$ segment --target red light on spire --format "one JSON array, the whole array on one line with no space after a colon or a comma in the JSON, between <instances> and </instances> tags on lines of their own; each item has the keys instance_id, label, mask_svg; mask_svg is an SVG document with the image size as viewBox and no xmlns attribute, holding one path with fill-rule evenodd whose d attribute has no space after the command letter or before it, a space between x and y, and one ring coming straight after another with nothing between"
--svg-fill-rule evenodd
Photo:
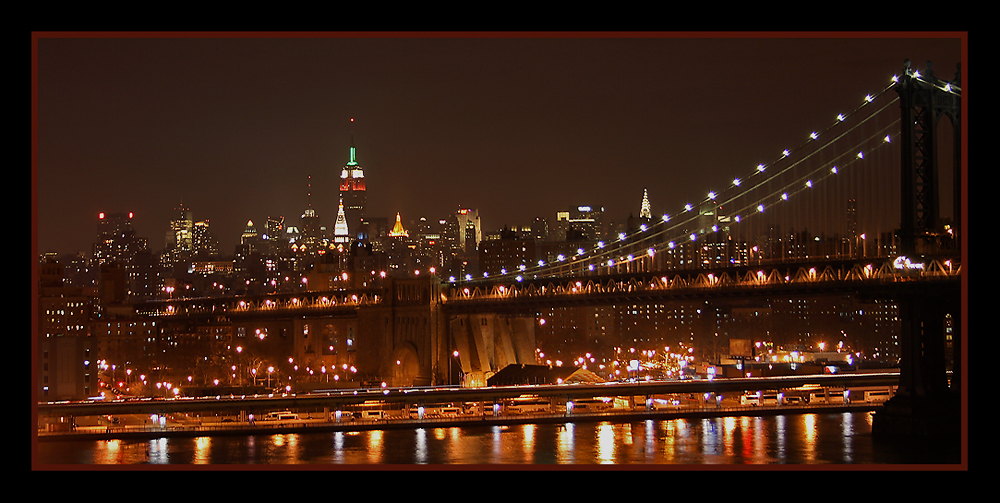
<instances>
[{"instance_id":1,"label":"red light on spire","mask_svg":"<svg viewBox=\"0 0 1000 503\"><path fill-rule=\"evenodd\" d=\"M133 212L129 212L128 216L130 219L133 218Z\"/></svg>"},{"instance_id":2,"label":"red light on spire","mask_svg":"<svg viewBox=\"0 0 1000 503\"><path fill-rule=\"evenodd\" d=\"M105 216L104 212L100 212L99 215L99 219L104 219L105 217Z\"/></svg>"}]
</instances>

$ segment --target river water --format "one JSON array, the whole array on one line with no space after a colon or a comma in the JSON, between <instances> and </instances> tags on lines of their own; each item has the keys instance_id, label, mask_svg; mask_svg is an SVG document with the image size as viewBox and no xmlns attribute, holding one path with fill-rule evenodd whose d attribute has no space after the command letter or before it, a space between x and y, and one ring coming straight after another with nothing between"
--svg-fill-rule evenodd
<instances>
[{"instance_id":1,"label":"river water","mask_svg":"<svg viewBox=\"0 0 1000 503\"><path fill-rule=\"evenodd\" d=\"M664 465L870 465L921 464L960 467L959 449L935 441L886 444L871 437L872 413L854 412L755 417L736 417L588 422L499 426L476 426L349 432L321 432L133 440L94 440L37 442L36 466L45 470L98 465L260 465L307 465L311 469L335 468L392 469L418 465L467 465L471 467L502 464L524 469L542 465Z\"/></svg>"}]
</instances>

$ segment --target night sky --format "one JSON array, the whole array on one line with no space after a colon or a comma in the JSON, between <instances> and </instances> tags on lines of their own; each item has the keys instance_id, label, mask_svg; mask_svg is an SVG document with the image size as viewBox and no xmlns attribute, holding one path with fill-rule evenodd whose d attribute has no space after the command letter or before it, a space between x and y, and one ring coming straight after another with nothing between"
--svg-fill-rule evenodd
<instances>
[{"instance_id":1,"label":"night sky","mask_svg":"<svg viewBox=\"0 0 1000 503\"><path fill-rule=\"evenodd\" d=\"M195 220L208 219L224 254L231 254L248 219L262 227L266 216L282 216L294 226L309 203L332 230L337 208L337 181L353 140L368 183L368 217L440 220L461 207L478 208L485 230L528 224L537 215L554 221L556 212L581 203L606 207L608 218L618 223L638 213L644 187L648 189L654 215L675 211L695 194L703 195L832 122L837 113L854 109L866 94L881 91L909 57L920 70L929 59L939 77L951 80L962 57L962 34L779 34L621 34L545 35L425 34L199 34L153 38L149 34L113 35L89 33L84 37L37 33L34 172L37 252L91 252L99 212L135 212L134 226L154 251L162 248L173 209L181 203L192 209Z\"/></svg>"}]
</instances>

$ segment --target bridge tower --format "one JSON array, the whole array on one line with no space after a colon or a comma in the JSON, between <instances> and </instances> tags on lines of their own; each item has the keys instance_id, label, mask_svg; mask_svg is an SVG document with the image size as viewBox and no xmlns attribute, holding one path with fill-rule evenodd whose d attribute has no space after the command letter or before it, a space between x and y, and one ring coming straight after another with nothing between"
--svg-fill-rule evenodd
<instances>
[{"instance_id":1,"label":"bridge tower","mask_svg":"<svg viewBox=\"0 0 1000 503\"><path fill-rule=\"evenodd\" d=\"M939 252L941 230L939 196L940 191L938 146L940 118L947 117L953 126L954 220L954 243L959 243L957 234L960 222L961 154L960 142L961 127L960 67L953 82L942 81L934 75L930 61L922 73L911 68L909 60L905 60L903 73L894 87L900 98L901 116L901 170L902 178L900 251L902 255L911 256Z\"/></svg>"},{"instance_id":2,"label":"bridge tower","mask_svg":"<svg viewBox=\"0 0 1000 503\"><path fill-rule=\"evenodd\" d=\"M961 198L961 99L958 72L952 83L934 77L930 62L924 72L914 71L906 59L903 74L894 87L900 98L902 131L901 165L902 181L900 245L899 254L909 257L958 253ZM872 431L879 437L947 437L960 434L962 426L961 417L961 284L956 284L943 288L899 291L895 296L902 328L900 343L900 379L898 393L876 415ZM953 127L954 219L951 236L945 235L940 217L939 194L939 123L946 116ZM949 336L954 356L953 373L949 384L946 368Z\"/></svg>"}]
</instances>

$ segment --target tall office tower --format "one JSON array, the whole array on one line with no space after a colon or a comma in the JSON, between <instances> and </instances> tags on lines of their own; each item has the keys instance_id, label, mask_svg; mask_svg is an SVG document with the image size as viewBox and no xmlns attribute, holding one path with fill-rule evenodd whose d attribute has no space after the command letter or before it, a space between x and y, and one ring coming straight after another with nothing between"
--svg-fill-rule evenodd
<instances>
[{"instance_id":1,"label":"tall office tower","mask_svg":"<svg viewBox=\"0 0 1000 503\"><path fill-rule=\"evenodd\" d=\"M265 232L268 240L279 239L284 233L284 217L281 216L277 217L268 217L265 224Z\"/></svg>"},{"instance_id":2,"label":"tall office tower","mask_svg":"<svg viewBox=\"0 0 1000 503\"><path fill-rule=\"evenodd\" d=\"M344 210L350 235L354 238L364 239L368 237L363 225L365 215L366 197L366 189L363 168L356 162L356 151L352 141L350 149L350 161L342 168L339 196L344 205Z\"/></svg>"},{"instance_id":3,"label":"tall office tower","mask_svg":"<svg viewBox=\"0 0 1000 503\"><path fill-rule=\"evenodd\" d=\"M339 244L348 245L351 241L345 213L343 201L341 200L338 207L338 213L334 229L334 243Z\"/></svg>"},{"instance_id":4,"label":"tall office tower","mask_svg":"<svg viewBox=\"0 0 1000 503\"><path fill-rule=\"evenodd\" d=\"M459 209L456 213L449 217L445 225L445 237L449 246L453 251L464 254L475 254L478 244L482 239L482 232L480 218L478 214L478 210L464 209Z\"/></svg>"},{"instance_id":5,"label":"tall office tower","mask_svg":"<svg viewBox=\"0 0 1000 503\"><path fill-rule=\"evenodd\" d=\"M193 248L193 224L192 211L181 203L180 206L174 209L176 218L170 221L170 230L167 235L167 248L173 248L180 254L186 254L192 252Z\"/></svg>"},{"instance_id":6,"label":"tall office tower","mask_svg":"<svg viewBox=\"0 0 1000 503\"><path fill-rule=\"evenodd\" d=\"M641 205L640 214L640 219L646 219L648 222L651 218L651 213L650 204L648 198L647 190L644 187L644 191Z\"/></svg>"},{"instance_id":7,"label":"tall office tower","mask_svg":"<svg viewBox=\"0 0 1000 503\"><path fill-rule=\"evenodd\" d=\"M214 257L220 255L218 242L210 230L210 221L206 220L195 222L193 228L193 250L196 255L203 257Z\"/></svg>"},{"instance_id":8,"label":"tall office tower","mask_svg":"<svg viewBox=\"0 0 1000 503\"><path fill-rule=\"evenodd\" d=\"M266 220L263 234L261 236L263 253L273 256L287 250L287 243L282 243L281 240L285 234L284 216L272 217L268 216Z\"/></svg>"},{"instance_id":9,"label":"tall office tower","mask_svg":"<svg viewBox=\"0 0 1000 503\"><path fill-rule=\"evenodd\" d=\"M255 245L258 239L258 234L252 220L248 220L245 228L241 236L240 245Z\"/></svg>"},{"instance_id":10,"label":"tall office tower","mask_svg":"<svg viewBox=\"0 0 1000 503\"><path fill-rule=\"evenodd\" d=\"M530 234L533 239L541 241L547 240L549 236L549 229L548 220L543 217L537 217L532 221Z\"/></svg>"},{"instance_id":11,"label":"tall office tower","mask_svg":"<svg viewBox=\"0 0 1000 503\"><path fill-rule=\"evenodd\" d=\"M311 174L309 180L307 196L308 203L306 209L300 217L299 227L297 229L299 236L296 241L301 245L304 245L310 253L316 253L323 239L321 220L319 216L311 206ZM288 240L283 242L287 246Z\"/></svg>"},{"instance_id":12,"label":"tall office tower","mask_svg":"<svg viewBox=\"0 0 1000 503\"><path fill-rule=\"evenodd\" d=\"M570 208L566 211L557 212L557 217L555 225L555 241L590 241L595 242L605 237L608 233L603 219L605 207L585 205Z\"/></svg>"},{"instance_id":13,"label":"tall office tower","mask_svg":"<svg viewBox=\"0 0 1000 503\"><path fill-rule=\"evenodd\" d=\"M116 261L127 263L140 251L147 249L147 239L136 237L132 223L133 213L120 213L106 214L102 212L99 215L98 236L97 240L93 245L93 254L98 266L103 263Z\"/></svg>"}]
</instances>

